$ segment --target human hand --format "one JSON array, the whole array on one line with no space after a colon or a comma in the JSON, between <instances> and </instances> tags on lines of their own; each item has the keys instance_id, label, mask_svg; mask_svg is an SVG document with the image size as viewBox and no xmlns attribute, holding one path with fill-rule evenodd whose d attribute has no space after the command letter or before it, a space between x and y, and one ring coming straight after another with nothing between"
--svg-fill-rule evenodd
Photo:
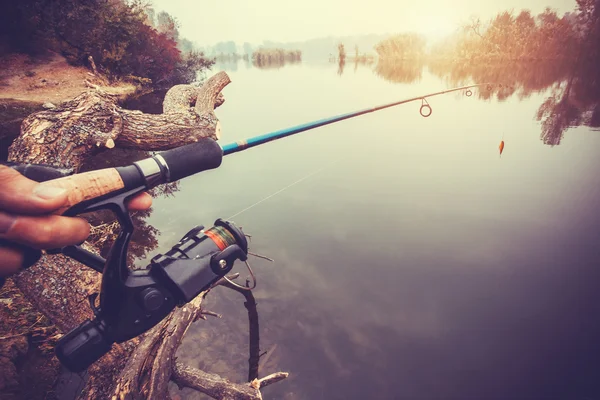
<instances>
[{"instance_id":1,"label":"human hand","mask_svg":"<svg viewBox=\"0 0 600 400\"><path fill-rule=\"evenodd\" d=\"M89 236L90 226L84 218L52 215L53 212L67 205L68 191L64 189L50 187L28 179L15 170L0 164L0 279L15 273L20 269L28 267L39 258L39 253L33 256L24 250L24 246L36 249L50 249L79 244ZM152 197L146 193L141 193L130 200L127 206L130 211L149 209L152 203Z\"/></svg>"}]
</instances>

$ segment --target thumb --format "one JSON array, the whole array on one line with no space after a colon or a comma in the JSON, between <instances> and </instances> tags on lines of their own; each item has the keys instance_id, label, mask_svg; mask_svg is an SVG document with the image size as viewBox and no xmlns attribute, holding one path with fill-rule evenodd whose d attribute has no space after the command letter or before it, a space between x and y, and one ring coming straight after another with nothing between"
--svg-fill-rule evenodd
<instances>
[{"instance_id":1,"label":"thumb","mask_svg":"<svg viewBox=\"0 0 600 400\"><path fill-rule=\"evenodd\" d=\"M43 185L25 177L15 170L4 165L0 165L0 210L14 213L31 214L46 214L58 209L67 203L67 190L49 185L47 182Z\"/></svg>"}]
</instances>

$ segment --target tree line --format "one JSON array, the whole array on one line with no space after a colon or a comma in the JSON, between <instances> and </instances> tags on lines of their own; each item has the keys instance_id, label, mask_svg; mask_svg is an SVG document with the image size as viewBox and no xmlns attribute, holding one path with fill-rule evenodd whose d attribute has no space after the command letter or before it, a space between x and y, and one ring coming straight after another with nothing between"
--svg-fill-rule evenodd
<instances>
[{"instance_id":1,"label":"tree line","mask_svg":"<svg viewBox=\"0 0 600 400\"><path fill-rule=\"evenodd\" d=\"M560 16L548 7L541 13L534 15L527 9L516 13L512 10L503 11L487 21L483 21L479 18L473 18L461 28L444 40L429 47L424 36L414 33L406 33L393 36L378 43L375 48L380 60L412 60L433 59L483 61L500 61L517 60L521 61L566 59L578 57L577 50L584 40L592 24L592 16L596 0L577 0L577 9Z\"/></svg>"}]
</instances>

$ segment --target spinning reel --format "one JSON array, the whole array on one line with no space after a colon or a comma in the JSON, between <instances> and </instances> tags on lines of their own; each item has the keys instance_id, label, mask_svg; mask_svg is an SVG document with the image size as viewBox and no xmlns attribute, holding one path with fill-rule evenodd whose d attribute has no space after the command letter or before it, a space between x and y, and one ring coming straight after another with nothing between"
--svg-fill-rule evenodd
<instances>
[{"instance_id":1,"label":"spinning reel","mask_svg":"<svg viewBox=\"0 0 600 400\"><path fill-rule=\"evenodd\" d=\"M130 271L125 264L119 262L121 254L119 247L114 247L106 261L106 267L103 274L99 308L95 305L96 295L89 296L90 304L96 319L86 321L60 339L56 347L57 358L72 372L82 371L110 351L113 343L120 343L131 339L145 332L157 324L171 312L175 307L184 305L209 288L231 271L236 260L246 261L248 256L248 245L243 231L232 223L218 219L210 229L205 231L203 226L198 226L189 231L183 238L166 253L155 256L145 270ZM84 249L76 248L71 250L71 257L76 258L79 251Z\"/></svg>"},{"instance_id":2,"label":"spinning reel","mask_svg":"<svg viewBox=\"0 0 600 400\"><path fill-rule=\"evenodd\" d=\"M87 320L60 339L56 347L56 356L71 372L79 372L86 369L110 350L113 344L129 340L145 332L157 324L175 308L183 306L229 273L238 259L247 263L248 245L245 233L232 222L217 219L212 227L197 226L184 235L168 252L155 256L145 270L130 270L127 265L127 251L134 228L125 204L128 199L160 184L174 181L201 171L218 167L222 158L222 149L214 140L207 138L193 144L166 151L127 166L71 175L73 171L57 170L44 166L15 164L9 165L31 179L46 181L53 186L70 187L84 200L74 204L62 215L73 216L106 208L114 212L122 229L105 259L76 245L48 251L52 254L62 253L101 273L102 281L98 307L96 303L97 294L90 296L89 301L95 316L94 320Z\"/></svg>"}]
</instances>

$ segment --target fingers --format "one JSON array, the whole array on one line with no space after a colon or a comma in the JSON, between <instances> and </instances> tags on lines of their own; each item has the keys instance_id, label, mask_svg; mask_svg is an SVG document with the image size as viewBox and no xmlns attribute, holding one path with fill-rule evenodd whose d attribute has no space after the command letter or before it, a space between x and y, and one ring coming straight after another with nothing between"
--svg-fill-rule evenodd
<instances>
[{"instance_id":1,"label":"fingers","mask_svg":"<svg viewBox=\"0 0 600 400\"><path fill-rule=\"evenodd\" d=\"M35 214L46 214L58 209L67 203L67 191L61 188L43 186L36 182L25 177L15 170L0 164L0 210L3 210L14 213Z\"/></svg>"},{"instance_id":2,"label":"fingers","mask_svg":"<svg viewBox=\"0 0 600 400\"><path fill-rule=\"evenodd\" d=\"M82 218L51 215L51 213L68 207L68 191L64 189L40 184L23 176L18 171L0 164L0 277L8 276L35 263L41 255L40 249L52 249L81 243L90 235L90 225ZM146 193L141 193L129 200L127 206L130 211L146 210L152 206L152 197Z\"/></svg>"},{"instance_id":3,"label":"fingers","mask_svg":"<svg viewBox=\"0 0 600 400\"><path fill-rule=\"evenodd\" d=\"M152 197L147 193L144 192L137 195L130 200L127 205L128 210L133 211L140 211L145 210L151 207L152 203Z\"/></svg>"},{"instance_id":4,"label":"fingers","mask_svg":"<svg viewBox=\"0 0 600 400\"><path fill-rule=\"evenodd\" d=\"M68 191L62 188L47 186L47 184L42 185L25 177L15 170L4 165L0 165L0 202L0 210L3 210L14 213L21 213L37 215L50 213L64 206L67 202ZM128 207L131 211L146 210L152 205L152 197L147 193L142 193L129 200Z\"/></svg>"},{"instance_id":5,"label":"fingers","mask_svg":"<svg viewBox=\"0 0 600 400\"><path fill-rule=\"evenodd\" d=\"M6 239L38 249L47 249L56 248L81 243L89 236L90 228L89 224L83 218L65 217L53 215L45 216L15 216L0 211L0 238Z\"/></svg>"}]
</instances>

